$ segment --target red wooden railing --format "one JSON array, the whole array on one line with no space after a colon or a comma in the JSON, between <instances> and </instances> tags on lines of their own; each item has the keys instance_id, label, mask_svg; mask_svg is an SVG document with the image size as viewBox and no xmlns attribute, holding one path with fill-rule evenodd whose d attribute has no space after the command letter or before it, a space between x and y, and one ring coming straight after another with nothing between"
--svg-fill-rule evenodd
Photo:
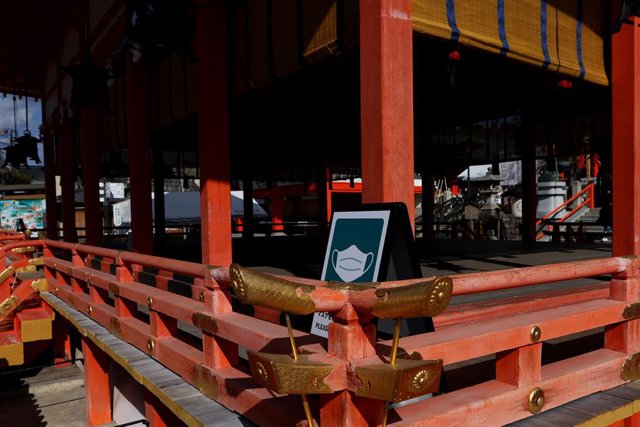
<instances>
[{"instance_id":1,"label":"red wooden railing","mask_svg":"<svg viewBox=\"0 0 640 427\"><path fill-rule=\"evenodd\" d=\"M254 280L281 285L306 299L305 311L331 312L335 321L330 325L328 340L295 330L295 344L307 363L325 366L327 373L313 382L320 392L302 381L301 390L288 392L293 394L306 393L314 422L323 425L369 425L381 423L386 403L376 397L376 387L393 388L390 384L376 382L373 372L371 389L367 389L363 374L388 367L393 358L394 341L375 341L376 302L390 300L425 279L380 283L377 288L339 289L324 282L292 277L293 285L282 284L277 277L250 274L230 276L229 269L49 240L43 242L45 276L54 294L179 375L217 401L260 425L304 425L306 417L298 397L273 393L239 355L241 349L249 350L251 368L256 368L255 358L266 353L288 355L291 350L287 327L232 311L232 284L242 295ZM470 378L431 398L388 409L389 425L494 425L508 423L631 380L638 367L637 354L640 350L636 302L640 301L636 258L613 258L453 276L453 295L469 295L605 275L611 275L611 282L533 292L525 297L489 299L483 302L450 305L436 320L436 332L399 338L399 354L412 354L426 360L442 360L446 372L459 364L469 365L480 359L493 365L491 378ZM578 355L543 364L543 343L595 330L604 330L604 344ZM261 303L266 308L296 312L296 307L278 301L276 293ZM171 293L173 280L191 288L188 296ZM142 284L139 280L148 280L152 275L156 286ZM245 277L246 283L238 285L238 277ZM243 301L252 302L253 297L245 295ZM413 385L425 379L416 376Z\"/></svg>"},{"instance_id":2,"label":"red wooden railing","mask_svg":"<svg viewBox=\"0 0 640 427\"><path fill-rule=\"evenodd\" d=\"M536 236L536 240L538 240L544 236L544 230L549 231L552 227L546 224L551 221L558 223L561 223L565 221L585 206L590 208L594 208L594 183L589 184L579 192L574 195L568 200L544 216L536 222L536 228L537 232ZM556 215L576 200L582 197L584 197L583 201L573 208L567 213L558 219L555 218Z\"/></svg>"}]
</instances>

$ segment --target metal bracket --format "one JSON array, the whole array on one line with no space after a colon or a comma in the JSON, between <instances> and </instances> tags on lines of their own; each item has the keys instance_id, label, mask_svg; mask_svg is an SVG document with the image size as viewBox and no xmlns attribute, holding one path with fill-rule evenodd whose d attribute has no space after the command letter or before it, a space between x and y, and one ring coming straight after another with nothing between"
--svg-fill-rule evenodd
<instances>
[{"instance_id":1,"label":"metal bracket","mask_svg":"<svg viewBox=\"0 0 640 427\"><path fill-rule=\"evenodd\" d=\"M622 367L621 374L622 378L626 381L634 381L640 379L640 353L635 353L625 361Z\"/></svg>"},{"instance_id":2,"label":"metal bracket","mask_svg":"<svg viewBox=\"0 0 640 427\"><path fill-rule=\"evenodd\" d=\"M4 300L0 305L0 320L1 320L13 311L20 303L20 299L17 295L13 294Z\"/></svg>"},{"instance_id":3,"label":"metal bracket","mask_svg":"<svg viewBox=\"0 0 640 427\"><path fill-rule=\"evenodd\" d=\"M197 312L192 315L192 321L193 325L202 330L211 334L217 333L218 329L217 323L215 319L210 316L200 312Z\"/></svg>"},{"instance_id":4,"label":"metal bracket","mask_svg":"<svg viewBox=\"0 0 640 427\"><path fill-rule=\"evenodd\" d=\"M248 351L249 362L252 376L259 384L281 394L328 394L334 391L322 381L333 370L333 365L310 362L305 355L299 355L297 360L287 355L262 353L260 352Z\"/></svg>"},{"instance_id":5,"label":"metal bracket","mask_svg":"<svg viewBox=\"0 0 640 427\"><path fill-rule=\"evenodd\" d=\"M640 318L640 303L633 303L635 304L631 304L624 308L622 315L624 319L629 320L631 320Z\"/></svg>"},{"instance_id":6,"label":"metal bracket","mask_svg":"<svg viewBox=\"0 0 640 427\"><path fill-rule=\"evenodd\" d=\"M422 360L398 359L394 365L388 364L379 364L357 367L355 371L358 379L355 395L390 402L398 402L438 391L443 363L442 359L434 360Z\"/></svg>"}]
</instances>

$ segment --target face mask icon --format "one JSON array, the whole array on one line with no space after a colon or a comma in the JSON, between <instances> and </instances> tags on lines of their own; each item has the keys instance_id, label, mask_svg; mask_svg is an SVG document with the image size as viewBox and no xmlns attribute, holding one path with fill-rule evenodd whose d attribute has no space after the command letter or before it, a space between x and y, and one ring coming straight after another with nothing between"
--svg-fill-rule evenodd
<instances>
[{"instance_id":1,"label":"face mask icon","mask_svg":"<svg viewBox=\"0 0 640 427\"><path fill-rule=\"evenodd\" d=\"M336 249L332 250L331 259L333 267L338 276L345 282L351 282L361 277L366 273L373 263L374 258L374 254L370 252L366 254L359 250L357 246L353 245L340 252Z\"/></svg>"}]
</instances>

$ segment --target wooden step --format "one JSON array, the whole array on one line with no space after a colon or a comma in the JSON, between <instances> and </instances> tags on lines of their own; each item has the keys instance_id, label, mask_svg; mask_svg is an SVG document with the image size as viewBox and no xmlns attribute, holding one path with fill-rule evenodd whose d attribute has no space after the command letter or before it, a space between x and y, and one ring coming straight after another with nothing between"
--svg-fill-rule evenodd
<instances>
[{"instance_id":1,"label":"wooden step","mask_svg":"<svg viewBox=\"0 0 640 427\"><path fill-rule=\"evenodd\" d=\"M30 342L42 340L48 340L52 339L52 330L53 314L42 308L29 308L16 313L16 330L22 342Z\"/></svg>"},{"instance_id":2,"label":"wooden step","mask_svg":"<svg viewBox=\"0 0 640 427\"><path fill-rule=\"evenodd\" d=\"M23 344L16 333L0 333L0 369L9 366L16 366L24 364L24 349Z\"/></svg>"}]
</instances>

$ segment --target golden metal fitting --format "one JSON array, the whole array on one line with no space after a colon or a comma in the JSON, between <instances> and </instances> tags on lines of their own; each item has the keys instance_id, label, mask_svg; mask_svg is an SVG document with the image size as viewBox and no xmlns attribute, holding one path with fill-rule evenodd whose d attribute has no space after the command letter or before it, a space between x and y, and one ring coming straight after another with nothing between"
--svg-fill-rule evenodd
<instances>
[{"instance_id":1,"label":"golden metal fitting","mask_svg":"<svg viewBox=\"0 0 640 427\"><path fill-rule=\"evenodd\" d=\"M204 302L205 300L205 294L204 292L200 292L199 295L199 300L200 302Z\"/></svg>"},{"instance_id":2,"label":"golden metal fitting","mask_svg":"<svg viewBox=\"0 0 640 427\"><path fill-rule=\"evenodd\" d=\"M441 277L433 280L395 288L380 288L375 292L378 299L372 307L372 314L378 318L389 319L430 316L431 317L438 315L447 307L451 297L453 288L453 281L447 277Z\"/></svg>"},{"instance_id":3,"label":"golden metal fitting","mask_svg":"<svg viewBox=\"0 0 640 427\"><path fill-rule=\"evenodd\" d=\"M313 286L296 283L240 267L238 264L232 264L230 268L231 285L237 297L242 303L256 305L294 314L302 315L314 313L315 305L308 293L314 290Z\"/></svg>"},{"instance_id":4,"label":"golden metal fitting","mask_svg":"<svg viewBox=\"0 0 640 427\"><path fill-rule=\"evenodd\" d=\"M398 359L394 365L386 364L379 364L357 367L355 371L358 378L357 387L355 391L356 395L388 402L398 402L438 391L441 377L443 361L441 359L435 360L420 360Z\"/></svg>"},{"instance_id":5,"label":"golden metal fitting","mask_svg":"<svg viewBox=\"0 0 640 427\"><path fill-rule=\"evenodd\" d=\"M203 365L197 365L194 369L194 373L193 382L200 392L206 396L212 399L217 399L219 395L219 387L217 379L212 373L212 372Z\"/></svg>"},{"instance_id":6,"label":"golden metal fitting","mask_svg":"<svg viewBox=\"0 0 640 427\"><path fill-rule=\"evenodd\" d=\"M635 303L625 307L625 308L622 315L624 319L629 320L637 319L640 318L640 303Z\"/></svg>"},{"instance_id":7,"label":"golden metal fitting","mask_svg":"<svg viewBox=\"0 0 640 427\"><path fill-rule=\"evenodd\" d=\"M148 297L146 303L147 301L147 307L151 309L153 307L154 301L153 297Z\"/></svg>"},{"instance_id":8,"label":"golden metal fitting","mask_svg":"<svg viewBox=\"0 0 640 427\"><path fill-rule=\"evenodd\" d=\"M539 341L541 337L541 328L537 325L535 325L531 328L530 333L530 338L533 343L534 341L534 343Z\"/></svg>"},{"instance_id":9,"label":"golden metal fitting","mask_svg":"<svg viewBox=\"0 0 640 427\"><path fill-rule=\"evenodd\" d=\"M13 294L4 300L0 305L0 319L2 319L12 312L20 303L20 299L17 295Z\"/></svg>"},{"instance_id":10,"label":"golden metal fitting","mask_svg":"<svg viewBox=\"0 0 640 427\"><path fill-rule=\"evenodd\" d=\"M151 338L149 338L147 342L147 352L151 355L153 355L155 348L155 341Z\"/></svg>"},{"instance_id":11,"label":"golden metal fitting","mask_svg":"<svg viewBox=\"0 0 640 427\"><path fill-rule=\"evenodd\" d=\"M121 328L120 319L116 317L112 317L110 320L109 328L108 328L111 333L116 336L120 337L121 335Z\"/></svg>"},{"instance_id":12,"label":"golden metal fitting","mask_svg":"<svg viewBox=\"0 0 640 427\"><path fill-rule=\"evenodd\" d=\"M29 260L27 264L37 266L44 265L44 258L40 257L38 258L34 258Z\"/></svg>"},{"instance_id":13,"label":"golden metal fitting","mask_svg":"<svg viewBox=\"0 0 640 427\"><path fill-rule=\"evenodd\" d=\"M34 291L41 292L47 291L49 287L48 281L44 278L41 278L37 280L33 282L32 281L31 287Z\"/></svg>"},{"instance_id":14,"label":"golden metal fitting","mask_svg":"<svg viewBox=\"0 0 640 427\"><path fill-rule=\"evenodd\" d=\"M94 308L90 305L89 305L86 310L89 316L91 316L93 309Z\"/></svg>"},{"instance_id":15,"label":"golden metal fitting","mask_svg":"<svg viewBox=\"0 0 640 427\"><path fill-rule=\"evenodd\" d=\"M622 377L625 381L634 381L640 379L640 353L635 353L624 362L621 373Z\"/></svg>"},{"instance_id":16,"label":"golden metal fitting","mask_svg":"<svg viewBox=\"0 0 640 427\"><path fill-rule=\"evenodd\" d=\"M281 354L271 354L248 351L249 362L251 369L252 377L263 386L281 394L327 394L333 392L329 386L325 384L323 380L332 371L333 365L309 362L305 355L299 355L297 359Z\"/></svg>"},{"instance_id":17,"label":"golden metal fitting","mask_svg":"<svg viewBox=\"0 0 640 427\"><path fill-rule=\"evenodd\" d=\"M91 282L92 276L91 274L87 274L86 277L86 282L89 284Z\"/></svg>"},{"instance_id":18,"label":"golden metal fitting","mask_svg":"<svg viewBox=\"0 0 640 427\"><path fill-rule=\"evenodd\" d=\"M216 320L212 317L206 314L199 312L197 312L192 315L192 321L194 326L212 334L217 333L218 329Z\"/></svg>"},{"instance_id":19,"label":"golden metal fitting","mask_svg":"<svg viewBox=\"0 0 640 427\"><path fill-rule=\"evenodd\" d=\"M37 266L35 265L28 265L26 266L20 267L15 270L18 272L29 273L36 272L37 270Z\"/></svg>"},{"instance_id":20,"label":"golden metal fitting","mask_svg":"<svg viewBox=\"0 0 640 427\"><path fill-rule=\"evenodd\" d=\"M544 393L542 389L537 387L530 392L528 400L528 409L532 414L536 414L540 412L543 407L545 402Z\"/></svg>"},{"instance_id":21,"label":"golden metal fitting","mask_svg":"<svg viewBox=\"0 0 640 427\"><path fill-rule=\"evenodd\" d=\"M18 254L34 252L36 251L36 248L33 246L23 246L25 247L20 247L12 249L12 252L16 254Z\"/></svg>"},{"instance_id":22,"label":"golden metal fitting","mask_svg":"<svg viewBox=\"0 0 640 427\"><path fill-rule=\"evenodd\" d=\"M10 266L9 266L0 273L0 283L4 282L6 279L13 275L15 271L14 267Z\"/></svg>"}]
</instances>

